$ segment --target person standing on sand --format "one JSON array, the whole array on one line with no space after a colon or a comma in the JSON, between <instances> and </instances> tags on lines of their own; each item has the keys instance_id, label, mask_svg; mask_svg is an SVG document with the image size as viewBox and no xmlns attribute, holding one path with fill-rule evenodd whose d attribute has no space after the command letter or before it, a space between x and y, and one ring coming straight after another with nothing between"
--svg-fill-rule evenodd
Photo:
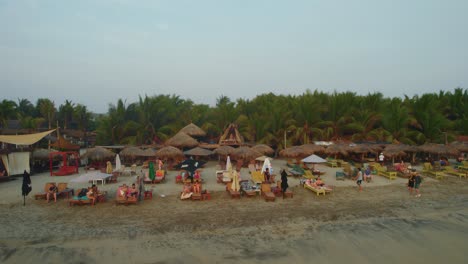
<instances>
[{"instance_id":1,"label":"person standing on sand","mask_svg":"<svg viewBox=\"0 0 468 264\"><path fill-rule=\"evenodd\" d=\"M380 153L379 158L380 163L383 167L384 164L384 161L385 157L384 157L383 153Z\"/></svg>"},{"instance_id":2,"label":"person standing on sand","mask_svg":"<svg viewBox=\"0 0 468 264\"><path fill-rule=\"evenodd\" d=\"M354 179L358 180L356 182L359 187L359 191L362 191L362 186L363 174L361 168L358 168L358 172L356 178Z\"/></svg>"},{"instance_id":3,"label":"person standing on sand","mask_svg":"<svg viewBox=\"0 0 468 264\"><path fill-rule=\"evenodd\" d=\"M408 190L410 195L412 195L415 184L415 179L414 179L416 174L416 170L415 169L409 174L408 183Z\"/></svg>"},{"instance_id":4,"label":"person standing on sand","mask_svg":"<svg viewBox=\"0 0 468 264\"><path fill-rule=\"evenodd\" d=\"M414 189L416 193L415 197L420 197L421 195L419 191L420 184L422 183L422 179L419 173L417 171L414 176Z\"/></svg>"},{"instance_id":5,"label":"person standing on sand","mask_svg":"<svg viewBox=\"0 0 468 264\"><path fill-rule=\"evenodd\" d=\"M287 174L285 170L283 169L281 172L281 187L283 196L283 200L285 197L285 193L288 187L289 187L288 183Z\"/></svg>"}]
</instances>

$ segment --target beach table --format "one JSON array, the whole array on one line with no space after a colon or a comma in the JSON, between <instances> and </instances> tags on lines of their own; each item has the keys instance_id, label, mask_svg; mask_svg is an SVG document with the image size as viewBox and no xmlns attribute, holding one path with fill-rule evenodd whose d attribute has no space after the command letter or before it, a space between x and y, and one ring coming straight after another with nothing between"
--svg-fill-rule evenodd
<instances>
[{"instance_id":1,"label":"beach table","mask_svg":"<svg viewBox=\"0 0 468 264\"><path fill-rule=\"evenodd\" d=\"M103 173L99 171L94 171L79 175L78 177L71 180L69 181L71 182L84 183L91 182L94 184L98 184L96 183L101 182L101 185L104 185L106 180L113 176L112 175L112 174Z\"/></svg>"}]
</instances>

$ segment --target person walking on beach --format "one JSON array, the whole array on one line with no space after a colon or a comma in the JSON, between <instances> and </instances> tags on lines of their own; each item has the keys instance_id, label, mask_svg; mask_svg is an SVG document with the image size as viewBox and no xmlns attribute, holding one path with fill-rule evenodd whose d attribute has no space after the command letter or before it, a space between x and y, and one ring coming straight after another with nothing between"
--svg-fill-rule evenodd
<instances>
[{"instance_id":1,"label":"person walking on beach","mask_svg":"<svg viewBox=\"0 0 468 264\"><path fill-rule=\"evenodd\" d=\"M359 188L359 191L362 191L362 186L363 174L361 168L358 168L358 172L356 178L354 179L358 180L356 182Z\"/></svg>"},{"instance_id":2,"label":"person walking on beach","mask_svg":"<svg viewBox=\"0 0 468 264\"><path fill-rule=\"evenodd\" d=\"M283 169L281 172L281 187L283 196L283 200L285 197L285 193L288 187L289 187L288 182L287 174L285 170Z\"/></svg>"},{"instance_id":3,"label":"person walking on beach","mask_svg":"<svg viewBox=\"0 0 468 264\"><path fill-rule=\"evenodd\" d=\"M416 193L415 197L420 197L421 195L419 190L420 186L421 182L422 184L422 179L419 173L417 171L414 176L414 189Z\"/></svg>"},{"instance_id":4,"label":"person walking on beach","mask_svg":"<svg viewBox=\"0 0 468 264\"><path fill-rule=\"evenodd\" d=\"M380 163L383 167L384 164L384 160L385 158L383 153L380 153L379 158Z\"/></svg>"}]
</instances>

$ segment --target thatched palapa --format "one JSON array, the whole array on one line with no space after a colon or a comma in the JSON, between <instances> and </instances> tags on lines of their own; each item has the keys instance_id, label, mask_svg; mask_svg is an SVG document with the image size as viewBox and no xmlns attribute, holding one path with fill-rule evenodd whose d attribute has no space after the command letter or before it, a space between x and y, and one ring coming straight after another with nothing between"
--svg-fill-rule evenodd
<instances>
[{"instance_id":1,"label":"thatched palapa","mask_svg":"<svg viewBox=\"0 0 468 264\"><path fill-rule=\"evenodd\" d=\"M166 145L167 145L179 148L190 147L190 148L198 146L198 141L193 138L185 133L183 132L178 132L177 134L168 140L166 141Z\"/></svg>"},{"instance_id":2,"label":"thatched palapa","mask_svg":"<svg viewBox=\"0 0 468 264\"><path fill-rule=\"evenodd\" d=\"M114 158L116 154L113 152L105 148L101 147L98 146L98 147L91 148L86 151L83 155L82 158L87 158L93 160L99 161L106 160L112 158Z\"/></svg>"},{"instance_id":3,"label":"thatched palapa","mask_svg":"<svg viewBox=\"0 0 468 264\"><path fill-rule=\"evenodd\" d=\"M186 134L190 136L198 137L202 137L206 136L206 132L199 127L192 123L190 123L190 124L181 129L179 132L183 132Z\"/></svg>"},{"instance_id":4,"label":"thatched palapa","mask_svg":"<svg viewBox=\"0 0 468 264\"><path fill-rule=\"evenodd\" d=\"M274 150L269 146L265 144L259 144L254 146L253 145L252 149L257 151L261 153L266 155L270 155L274 153Z\"/></svg>"}]
</instances>

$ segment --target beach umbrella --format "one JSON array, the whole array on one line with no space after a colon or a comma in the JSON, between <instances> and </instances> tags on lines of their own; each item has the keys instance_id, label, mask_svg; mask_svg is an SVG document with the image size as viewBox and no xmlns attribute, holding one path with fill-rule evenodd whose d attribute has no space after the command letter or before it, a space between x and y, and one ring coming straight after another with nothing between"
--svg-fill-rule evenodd
<instances>
[{"instance_id":1,"label":"beach umbrella","mask_svg":"<svg viewBox=\"0 0 468 264\"><path fill-rule=\"evenodd\" d=\"M140 156L147 157L154 157L156 153L156 151L152 148L148 148L144 150L142 150L142 155Z\"/></svg>"},{"instance_id":2,"label":"beach umbrella","mask_svg":"<svg viewBox=\"0 0 468 264\"><path fill-rule=\"evenodd\" d=\"M245 146L243 146L238 148L237 148L233 151L232 156L239 160L239 159L246 160L251 160L261 156L263 155L257 151Z\"/></svg>"},{"instance_id":3,"label":"beach umbrella","mask_svg":"<svg viewBox=\"0 0 468 264\"><path fill-rule=\"evenodd\" d=\"M185 155L198 156L208 156L213 154L213 151L209 150L199 147L195 147L195 148L188 150L184 152Z\"/></svg>"},{"instance_id":4,"label":"beach umbrella","mask_svg":"<svg viewBox=\"0 0 468 264\"><path fill-rule=\"evenodd\" d=\"M23 175L22 187L23 205L24 207L25 205L25 197L30 193L32 189L30 175L25 169Z\"/></svg>"},{"instance_id":5,"label":"beach umbrella","mask_svg":"<svg viewBox=\"0 0 468 264\"><path fill-rule=\"evenodd\" d=\"M323 153L325 150L326 149L322 146L314 144L306 144L299 146L304 150L304 154L309 155L316 153Z\"/></svg>"},{"instance_id":6,"label":"beach umbrella","mask_svg":"<svg viewBox=\"0 0 468 264\"><path fill-rule=\"evenodd\" d=\"M314 154L312 155L311 155L303 159L302 158L302 162L307 163L323 163L327 162L326 160Z\"/></svg>"},{"instance_id":7,"label":"beach umbrella","mask_svg":"<svg viewBox=\"0 0 468 264\"><path fill-rule=\"evenodd\" d=\"M154 164L153 162L149 162L148 177L152 180L156 179L155 178L155 171Z\"/></svg>"},{"instance_id":8,"label":"beach umbrella","mask_svg":"<svg viewBox=\"0 0 468 264\"><path fill-rule=\"evenodd\" d=\"M261 171L263 174L266 170L266 168L268 168L271 175L272 173L273 175L273 170L272 165L269 158L266 158L263 163Z\"/></svg>"},{"instance_id":9,"label":"beach umbrella","mask_svg":"<svg viewBox=\"0 0 468 264\"><path fill-rule=\"evenodd\" d=\"M232 154L232 152L236 149L232 147L227 145L224 145L219 147L214 150L214 153L219 155L226 156Z\"/></svg>"},{"instance_id":10,"label":"beach umbrella","mask_svg":"<svg viewBox=\"0 0 468 264\"><path fill-rule=\"evenodd\" d=\"M121 169L121 162L119 154L117 154L115 158L115 162L116 166L115 170L118 171L122 170Z\"/></svg>"},{"instance_id":11,"label":"beach umbrella","mask_svg":"<svg viewBox=\"0 0 468 264\"><path fill-rule=\"evenodd\" d=\"M233 169L231 161L230 156L227 156L226 165L226 171L230 172L230 171L234 170Z\"/></svg>"},{"instance_id":12,"label":"beach umbrella","mask_svg":"<svg viewBox=\"0 0 468 264\"><path fill-rule=\"evenodd\" d=\"M291 146L293 147L286 148L280 151L280 156L290 158L298 158L306 156L304 149L300 146Z\"/></svg>"},{"instance_id":13,"label":"beach umbrella","mask_svg":"<svg viewBox=\"0 0 468 264\"><path fill-rule=\"evenodd\" d=\"M266 156L261 156L255 159L257 161L262 161L262 162L266 160L267 158L270 159L272 159Z\"/></svg>"},{"instance_id":14,"label":"beach umbrella","mask_svg":"<svg viewBox=\"0 0 468 264\"><path fill-rule=\"evenodd\" d=\"M192 123L190 123L190 124L181 129L179 132L183 132L189 136L202 137L206 136L206 132L199 127Z\"/></svg>"},{"instance_id":15,"label":"beach umbrella","mask_svg":"<svg viewBox=\"0 0 468 264\"><path fill-rule=\"evenodd\" d=\"M155 156L162 159L164 158L166 159L175 158L184 157L184 156L183 152L179 149L175 147L171 146L166 146L156 151Z\"/></svg>"},{"instance_id":16,"label":"beach umbrella","mask_svg":"<svg viewBox=\"0 0 468 264\"><path fill-rule=\"evenodd\" d=\"M135 159L136 157L143 156L144 156L145 152L140 148L135 146L127 146L121 151L119 152L120 156Z\"/></svg>"},{"instance_id":17,"label":"beach umbrella","mask_svg":"<svg viewBox=\"0 0 468 264\"><path fill-rule=\"evenodd\" d=\"M200 161L192 159L187 159L183 161L176 165L175 166L176 169L185 170L191 173L190 174L190 175L194 175L192 174L199 168L203 166L206 162L204 161Z\"/></svg>"},{"instance_id":18,"label":"beach umbrella","mask_svg":"<svg viewBox=\"0 0 468 264\"><path fill-rule=\"evenodd\" d=\"M313 169L315 169L315 164L319 163L323 163L327 162L327 161L319 156L313 154L301 160L302 162L307 163L312 163L313 165Z\"/></svg>"},{"instance_id":19,"label":"beach umbrella","mask_svg":"<svg viewBox=\"0 0 468 264\"><path fill-rule=\"evenodd\" d=\"M456 148L458 151L463 152L468 152L468 143L458 142L460 141L454 141L456 142L452 142L450 145Z\"/></svg>"},{"instance_id":20,"label":"beach umbrella","mask_svg":"<svg viewBox=\"0 0 468 264\"><path fill-rule=\"evenodd\" d=\"M349 147L348 145L339 143L340 144L334 144L327 146L324 152L325 154L330 155L334 155L336 160L336 156L339 154L341 154L343 156L348 156L349 153L348 152Z\"/></svg>"},{"instance_id":21,"label":"beach umbrella","mask_svg":"<svg viewBox=\"0 0 468 264\"><path fill-rule=\"evenodd\" d=\"M420 146L419 147L420 151L432 154L443 155L453 156L457 156L459 153L458 149L457 149L452 145L448 145L429 143L427 143Z\"/></svg>"},{"instance_id":22,"label":"beach umbrella","mask_svg":"<svg viewBox=\"0 0 468 264\"><path fill-rule=\"evenodd\" d=\"M269 146L265 144L259 144L254 146L253 145L252 149L255 150L260 153L266 155L270 155L274 153L274 150Z\"/></svg>"},{"instance_id":23,"label":"beach umbrella","mask_svg":"<svg viewBox=\"0 0 468 264\"><path fill-rule=\"evenodd\" d=\"M109 150L105 148L101 147L96 147L88 149L83 155L82 158L86 158L99 161L115 157L116 154Z\"/></svg>"},{"instance_id":24,"label":"beach umbrella","mask_svg":"<svg viewBox=\"0 0 468 264\"><path fill-rule=\"evenodd\" d=\"M180 148L189 147L191 148L192 147L198 146L198 141L193 138L185 133L183 132L178 132L176 135L166 141L166 145L170 145L171 146Z\"/></svg>"}]
</instances>

